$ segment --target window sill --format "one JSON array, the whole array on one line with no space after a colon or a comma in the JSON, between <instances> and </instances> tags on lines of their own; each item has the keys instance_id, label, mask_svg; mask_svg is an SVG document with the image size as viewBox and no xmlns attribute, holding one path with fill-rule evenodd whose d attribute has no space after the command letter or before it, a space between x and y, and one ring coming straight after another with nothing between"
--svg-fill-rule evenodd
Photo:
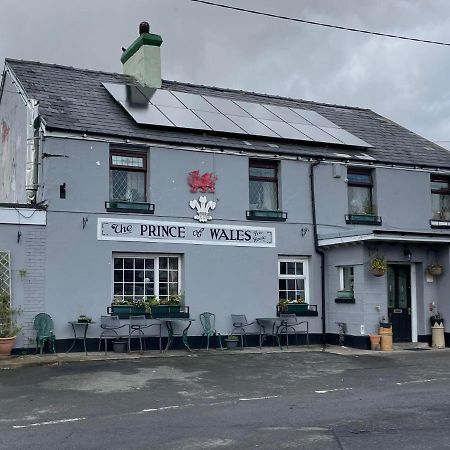
<instances>
[{"instance_id":1,"label":"window sill","mask_svg":"<svg viewBox=\"0 0 450 450\"><path fill-rule=\"evenodd\" d=\"M355 298L335 298L335 303L346 304L354 304L355 302Z\"/></svg>"},{"instance_id":2,"label":"window sill","mask_svg":"<svg viewBox=\"0 0 450 450\"><path fill-rule=\"evenodd\" d=\"M450 229L450 221L444 220L436 220L432 219L431 218L430 223L431 228L437 228L446 229Z\"/></svg>"},{"instance_id":3,"label":"window sill","mask_svg":"<svg viewBox=\"0 0 450 450\"><path fill-rule=\"evenodd\" d=\"M364 214L346 214L345 219L347 224L378 225L382 225L382 218L378 216L374 215Z\"/></svg>"},{"instance_id":4,"label":"window sill","mask_svg":"<svg viewBox=\"0 0 450 450\"><path fill-rule=\"evenodd\" d=\"M154 204L142 202L113 201L106 201L105 204L106 211L111 212L133 213L150 214L154 214L155 206Z\"/></svg>"},{"instance_id":5,"label":"window sill","mask_svg":"<svg viewBox=\"0 0 450 450\"><path fill-rule=\"evenodd\" d=\"M246 220L271 221L279 221L283 222L287 220L287 213L281 211L259 210L246 210Z\"/></svg>"}]
</instances>

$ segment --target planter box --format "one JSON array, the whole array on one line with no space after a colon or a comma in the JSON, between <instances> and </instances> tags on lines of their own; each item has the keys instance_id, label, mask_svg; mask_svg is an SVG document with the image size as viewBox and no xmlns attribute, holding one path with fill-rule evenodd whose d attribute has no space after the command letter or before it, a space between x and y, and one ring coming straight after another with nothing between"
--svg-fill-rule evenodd
<instances>
[{"instance_id":1,"label":"planter box","mask_svg":"<svg viewBox=\"0 0 450 450\"><path fill-rule=\"evenodd\" d=\"M225 339L225 341L227 349L236 349L238 345L239 341L240 340L235 340Z\"/></svg>"},{"instance_id":2,"label":"planter box","mask_svg":"<svg viewBox=\"0 0 450 450\"><path fill-rule=\"evenodd\" d=\"M318 316L317 307L316 305L311 305L304 303L298 304L286 304L281 310L279 305L277 305L277 315L284 314L294 314L297 316Z\"/></svg>"},{"instance_id":3,"label":"planter box","mask_svg":"<svg viewBox=\"0 0 450 450\"><path fill-rule=\"evenodd\" d=\"M351 297L339 297L335 298L335 303L348 304L354 304L355 302L355 298Z\"/></svg>"},{"instance_id":4,"label":"planter box","mask_svg":"<svg viewBox=\"0 0 450 450\"><path fill-rule=\"evenodd\" d=\"M382 221L381 217L375 215L369 214L349 214L345 216L347 225L348 224L358 224L377 225L381 225Z\"/></svg>"},{"instance_id":5,"label":"planter box","mask_svg":"<svg viewBox=\"0 0 450 450\"><path fill-rule=\"evenodd\" d=\"M130 315L142 315L146 314L146 310L145 307L140 307L129 305L113 305L110 307L108 307L108 314L114 315L118 315L119 319L128 319Z\"/></svg>"},{"instance_id":6,"label":"planter box","mask_svg":"<svg viewBox=\"0 0 450 450\"><path fill-rule=\"evenodd\" d=\"M189 307L182 305L157 305L151 307L151 314L153 318L165 318L169 317L178 318L189 318Z\"/></svg>"},{"instance_id":7,"label":"planter box","mask_svg":"<svg viewBox=\"0 0 450 450\"><path fill-rule=\"evenodd\" d=\"M113 346L113 351L119 353L125 353L127 350L127 341L125 340L118 340L112 342Z\"/></svg>"}]
</instances>

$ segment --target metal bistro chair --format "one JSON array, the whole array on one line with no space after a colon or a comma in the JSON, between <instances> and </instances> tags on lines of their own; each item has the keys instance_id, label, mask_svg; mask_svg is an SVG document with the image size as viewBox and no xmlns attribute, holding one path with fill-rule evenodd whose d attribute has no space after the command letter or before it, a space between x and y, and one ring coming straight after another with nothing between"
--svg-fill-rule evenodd
<instances>
[{"instance_id":1,"label":"metal bistro chair","mask_svg":"<svg viewBox=\"0 0 450 450\"><path fill-rule=\"evenodd\" d=\"M203 342L203 337L206 336L207 343L206 345L206 349L209 350L209 341L211 336L218 338L221 350L223 350L221 339L221 334L216 331L215 326L215 314L209 312L205 312L200 315L200 321L203 328L203 332L202 336L201 347Z\"/></svg>"},{"instance_id":2,"label":"metal bistro chair","mask_svg":"<svg viewBox=\"0 0 450 450\"><path fill-rule=\"evenodd\" d=\"M292 330L295 335L296 345L298 344L297 339L297 334L306 334L307 345L309 346L309 324L307 320L302 321L298 321L296 314L280 314L281 324L278 328L278 334L282 335L285 334L286 338L286 346L289 347L289 330ZM295 327L306 324L306 330L299 330Z\"/></svg>"},{"instance_id":3,"label":"metal bistro chair","mask_svg":"<svg viewBox=\"0 0 450 450\"><path fill-rule=\"evenodd\" d=\"M244 344L247 345L246 342L246 333L245 328L256 323L255 321L253 322L248 322L246 316L244 315L238 315L232 314L231 316L233 324L233 328L231 334L235 334L235 330L239 332L237 333L240 337L241 349L243 349Z\"/></svg>"},{"instance_id":4,"label":"metal bistro chair","mask_svg":"<svg viewBox=\"0 0 450 450\"><path fill-rule=\"evenodd\" d=\"M39 349L41 357L46 343L48 343L50 351L55 352L55 342L56 338L54 334L54 325L51 316L45 313L40 313L35 316L34 321L34 328L36 331L36 354Z\"/></svg>"},{"instance_id":5,"label":"metal bistro chair","mask_svg":"<svg viewBox=\"0 0 450 450\"><path fill-rule=\"evenodd\" d=\"M100 333L98 352L101 348L102 339L104 340L105 354L107 353L107 339L117 339L119 336L117 330L129 325L127 324L120 325L119 316L115 315L109 316L101 316L101 322L100 327L104 330Z\"/></svg>"},{"instance_id":6,"label":"metal bistro chair","mask_svg":"<svg viewBox=\"0 0 450 450\"><path fill-rule=\"evenodd\" d=\"M141 354L143 350L143 341L144 343L144 348L146 351L145 340L146 335L143 330L150 327L155 326L159 327L159 349L162 353L161 336L161 329L162 325L161 322L151 322L150 320L146 319L145 315L139 315L135 316L130 316L129 330L128 341L128 351L131 351L131 339L135 338L139 338L140 348Z\"/></svg>"},{"instance_id":7,"label":"metal bistro chair","mask_svg":"<svg viewBox=\"0 0 450 450\"><path fill-rule=\"evenodd\" d=\"M275 337L279 347L281 350L281 345L278 330L280 326L276 326L276 322L272 319L258 319L257 321L259 325L260 329L259 338L259 346L262 350L262 344L269 336L272 337L273 342Z\"/></svg>"}]
</instances>

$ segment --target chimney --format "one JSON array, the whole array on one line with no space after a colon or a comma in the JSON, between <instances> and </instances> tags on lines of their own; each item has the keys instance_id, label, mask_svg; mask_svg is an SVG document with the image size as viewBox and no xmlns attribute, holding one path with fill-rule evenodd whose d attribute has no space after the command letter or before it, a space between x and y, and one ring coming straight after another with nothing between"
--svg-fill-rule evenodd
<instances>
[{"instance_id":1,"label":"chimney","mask_svg":"<svg viewBox=\"0 0 450 450\"><path fill-rule=\"evenodd\" d=\"M124 51L121 57L121 61L123 65L123 70L125 74L135 77L142 85L153 88L161 88L161 68L160 47L162 43L162 38L158 35L149 33L150 27L148 22L141 22L139 29L140 36Z\"/></svg>"}]
</instances>

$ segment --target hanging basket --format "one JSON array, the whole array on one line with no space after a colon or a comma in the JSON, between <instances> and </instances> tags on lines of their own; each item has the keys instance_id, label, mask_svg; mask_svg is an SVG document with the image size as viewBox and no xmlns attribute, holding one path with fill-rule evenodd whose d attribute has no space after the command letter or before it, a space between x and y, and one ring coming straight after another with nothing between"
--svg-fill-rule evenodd
<instances>
[{"instance_id":1,"label":"hanging basket","mask_svg":"<svg viewBox=\"0 0 450 450\"><path fill-rule=\"evenodd\" d=\"M442 275L443 271L443 266L439 264L431 264L427 267L427 271L430 275L434 276L438 276Z\"/></svg>"},{"instance_id":2,"label":"hanging basket","mask_svg":"<svg viewBox=\"0 0 450 450\"><path fill-rule=\"evenodd\" d=\"M372 268L371 271L372 275L377 276L375 277L380 277L385 275L386 271L386 269L376 268Z\"/></svg>"}]
</instances>

